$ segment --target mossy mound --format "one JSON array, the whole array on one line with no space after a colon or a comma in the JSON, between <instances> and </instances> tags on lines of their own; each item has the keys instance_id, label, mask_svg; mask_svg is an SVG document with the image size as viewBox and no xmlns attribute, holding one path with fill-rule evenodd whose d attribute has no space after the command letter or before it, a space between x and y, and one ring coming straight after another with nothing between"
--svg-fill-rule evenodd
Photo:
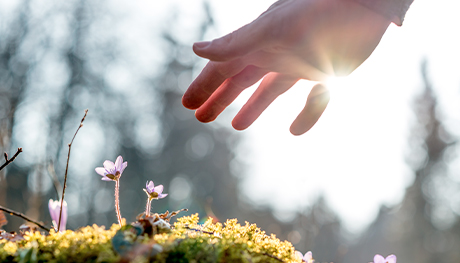
<instances>
[{"instance_id":1,"label":"mossy mound","mask_svg":"<svg viewBox=\"0 0 460 263\"><path fill-rule=\"evenodd\" d=\"M280 240L273 235L268 236L254 224L240 225L236 219L228 220L225 224L215 223L210 219L203 224L198 224L199 220L198 215L179 217L172 228L168 223L159 225L157 220L153 227L138 222L120 227L116 224L107 230L96 225L84 227L74 231L69 230L59 233L52 231L46 236L37 231L24 233L23 240L15 241L0 240L0 262L166 262L254 262L302 262L295 255L295 249L290 242Z\"/></svg>"},{"instance_id":2,"label":"mossy mound","mask_svg":"<svg viewBox=\"0 0 460 263\"><path fill-rule=\"evenodd\" d=\"M47 236L38 231L32 232L27 231L22 235L23 239L15 242L14 241L0 240L0 262L96 262L117 262L120 258L114 250L111 243L111 239L119 229L119 225L114 225L108 230L102 227L95 225L81 228L76 231L67 230L64 232L56 233L53 229Z\"/></svg>"}]
</instances>

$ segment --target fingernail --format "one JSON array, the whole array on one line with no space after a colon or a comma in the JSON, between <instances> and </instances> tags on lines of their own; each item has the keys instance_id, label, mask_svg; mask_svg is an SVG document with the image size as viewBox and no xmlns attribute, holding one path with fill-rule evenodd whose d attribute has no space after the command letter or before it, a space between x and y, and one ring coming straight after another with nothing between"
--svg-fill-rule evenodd
<instances>
[{"instance_id":1,"label":"fingernail","mask_svg":"<svg viewBox=\"0 0 460 263\"><path fill-rule=\"evenodd\" d=\"M203 49L209 46L212 43L209 41L204 41L202 42L198 42L194 43L194 47L199 49Z\"/></svg>"}]
</instances>

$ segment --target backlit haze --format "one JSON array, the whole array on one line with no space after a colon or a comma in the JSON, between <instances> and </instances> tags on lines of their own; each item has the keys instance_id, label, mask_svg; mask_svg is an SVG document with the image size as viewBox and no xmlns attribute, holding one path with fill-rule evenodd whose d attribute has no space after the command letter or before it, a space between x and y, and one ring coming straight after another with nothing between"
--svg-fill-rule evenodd
<instances>
[{"instance_id":1,"label":"backlit haze","mask_svg":"<svg viewBox=\"0 0 460 263\"><path fill-rule=\"evenodd\" d=\"M406 16L403 27L391 25L374 53L350 76L330 81L331 100L327 109L316 125L307 133L299 137L289 134L289 126L303 107L309 91L314 83L303 81L277 99L250 128L241 133L245 143L239 148L238 157L248 165L244 177L244 192L251 200L274 207L285 220L289 220L289 213L312 202L318 195L324 194L328 203L338 212L350 230L359 231L373 220L382 204L393 205L402 199L405 189L413 180L412 170L404 163L409 150L407 141L411 124L415 122L411 107L412 99L422 88L420 65L424 57L428 60L428 71L443 110L443 118L451 134L460 135L460 73L458 65L460 58L460 39L457 33L460 29L460 2L444 0L415 0ZM272 1L253 0L249 1L237 0L230 1L212 0L210 2L216 25L215 30L208 35L206 40L221 36L238 28L254 19L271 5ZM180 19L191 21L202 14L201 1L195 0L157 1L138 0L132 5L120 0L121 8L132 8L143 19L151 21L161 20L174 5L180 5ZM213 125L231 126L231 119L254 91L254 87L244 92L231 107L224 112ZM459 161L453 162L452 173L459 173Z\"/></svg>"},{"instance_id":2,"label":"backlit haze","mask_svg":"<svg viewBox=\"0 0 460 263\"><path fill-rule=\"evenodd\" d=\"M403 27L391 25L373 55L348 77L332 80L329 84L331 91L331 101L322 117L310 131L298 138L289 133L289 126L303 107L313 83L304 80L277 99L248 130L243 132L247 143L240 151L240 157L245 160L249 168L244 192L254 201L270 204L287 217L285 212L292 211L311 202L320 194L324 194L328 202L339 214L351 230L361 230L375 217L381 204L394 204L402 199L405 188L413 181L413 174L405 162L408 151L407 139L411 125L414 121L411 106L412 98L422 87L420 65L423 58L427 58L429 65L429 74L443 108L444 119L450 132L460 135L459 111L460 75L458 64L460 60L460 39L454 32L460 31L460 20L455 10L459 10L460 3L453 1L415 0L406 16ZM230 32L255 18L270 5L270 1L217 1L211 1L220 35ZM219 117L220 122L228 126L236 111ZM242 106L255 88L242 94L235 104ZM459 162L454 162L453 171L458 171Z\"/></svg>"}]
</instances>

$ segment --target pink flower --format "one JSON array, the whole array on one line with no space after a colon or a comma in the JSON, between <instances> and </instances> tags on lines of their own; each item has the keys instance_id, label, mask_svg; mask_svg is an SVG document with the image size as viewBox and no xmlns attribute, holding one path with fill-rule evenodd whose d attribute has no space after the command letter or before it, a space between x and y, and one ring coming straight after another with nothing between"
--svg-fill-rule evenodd
<instances>
[{"instance_id":1,"label":"pink flower","mask_svg":"<svg viewBox=\"0 0 460 263\"><path fill-rule=\"evenodd\" d=\"M309 263L313 263L312 253L313 252L309 251L304 255L303 256L301 252L297 251L296 252L295 251L296 255L296 256L304 262Z\"/></svg>"},{"instance_id":2,"label":"pink flower","mask_svg":"<svg viewBox=\"0 0 460 263\"><path fill-rule=\"evenodd\" d=\"M382 256L378 254L377 253L374 257L374 263L396 263L397 258L396 257L394 254L390 255L385 258Z\"/></svg>"},{"instance_id":3,"label":"pink flower","mask_svg":"<svg viewBox=\"0 0 460 263\"><path fill-rule=\"evenodd\" d=\"M146 216L150 216L151 205L151 201L154 199L156 199L157 200L165 197L169 194L163 194L163 189L164 189L163 185L159 185L155 187L153 181L147 181L145 190L143 189L146 193L148 197L146 207L146 213L145 211Z\"/></svg>"},{"instance_id":4,"label":"pink flower","mask_svg":"<svg viewBox=\"0 0 460 263\"><path fill-rule=\"evenodd\" d=\"M119 203L119 192L120 178L124 170L127 166L127 162L123 162L122 156L118 156L115 162L116 163L106 160L103 164L104 167L98 167L94 169L98 174L102 176L101 180L108 181L115 181L115 204L116 212L118 220L120 227L122 226L122 220Z\"/></svg>"},{"instance_id":5,"label":"pink flower","mask_svg":"<svg viewBox=\"0 0 460 263\"><path fill-rule=\"evenodd\" d=\"M151 199L161 199L167 196L169 194L163 194L163 185L159 185L155 187L153 181L147 181L146 186L146 187L144 190L147 194L150 200Z\"/></svg>"},{"instance_id":6,"label":"pink flower","mask_svg":"<svg viewBox=\"0 0 460 263\"><path fill-rule=\"evenodd\" d=\"M97 167L95 170L98 174L102 176L101 180L108 181L114 181L118 180L121 176L124 170L127 166L127 162L123 163L123 159L122 156L118 156L114 164L112 161L106 160L103 164L104 167Z\"/></svg>"},{"instance_id":7,"label":"pink flower","mask_svg":"<svg viewBox=\"0 0 460 263\"><path fill-rule=\"evenodd\" d=\"M61 207L61 201L55 201L51 199L50 199L48 204L49 208L50 216L51 216L53 225L55 230L57 231L58 229L59 216ZM63 205L61 220L59 230L59 232L62 232L66 230L67 214L67 204L64 200Z\"/></svg>"}]
</instances>

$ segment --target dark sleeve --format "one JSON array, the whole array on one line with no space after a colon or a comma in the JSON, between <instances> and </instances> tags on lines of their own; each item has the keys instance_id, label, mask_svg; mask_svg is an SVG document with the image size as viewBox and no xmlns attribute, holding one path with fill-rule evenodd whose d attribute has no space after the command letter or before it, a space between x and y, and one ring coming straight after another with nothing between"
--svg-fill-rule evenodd
<instances>
[{"instance_id":1,"label":"dark sleeve","mask_svg":"<svg viewBox=\"0 0 460 263\"><path fill-rule=\"evenodd\" d=\"M401 26L403 22L405 14L414 0L351 0L358 3L390 19L394 23L399 26Z\"/></svg>"}]
</instances>

